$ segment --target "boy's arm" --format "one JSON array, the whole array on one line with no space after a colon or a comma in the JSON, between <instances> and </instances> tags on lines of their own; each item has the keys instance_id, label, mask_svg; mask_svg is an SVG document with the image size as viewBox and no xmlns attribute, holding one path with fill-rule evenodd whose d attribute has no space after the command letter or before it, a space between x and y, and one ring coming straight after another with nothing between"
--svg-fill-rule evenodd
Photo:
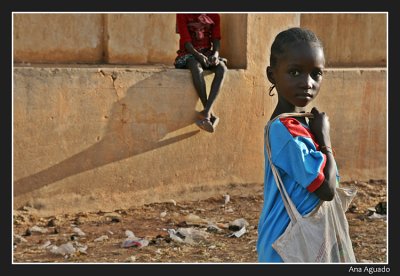
<instances>
[{"instance_id":1,"label":"boy's arm","mask_svg":"<svg viewBox=\"0 0 400 276\"><path fill-rule=\"evenodd\" d=\"M186 42L185 45L186 50L193 55L196 59L198 61L205 67L209 67L209 62L206 56L199 52L194 48L192 43L190 42Z\"/></svg>"},{"instance_id":2,"label":"boy's arm","mask_svg":"<svg viewBox=\"0 0 400 276\"><path fill-rule=\"evenodd\" d=\"M330 126L328 116L323 112L319 112L317 108L313 107L310 113L313 113L314 117L313 119L310 119L310 128L313 132L318 143L326 157L326 163L323 171L325 177L323 182L320 187L315 190L316 195L322 200L329 201L333 199L334 197L336 187L337 175L337 171L336 164L331 147L330 133Z\"/></svg>"},{"instance_id":3,"label":"boy's arm","mask_svg":"<svg viewBox=\"0 0 400 276\"><path fill-rule=\"evenodd\" d=\"M212 43L213 43L213 49L212 47L213 53L211 57L210 64L210 65L215 66L217 66L219 63L219 56L220 44L220 40L218 39L214 39Z\"/></svg>"}]
</instances>

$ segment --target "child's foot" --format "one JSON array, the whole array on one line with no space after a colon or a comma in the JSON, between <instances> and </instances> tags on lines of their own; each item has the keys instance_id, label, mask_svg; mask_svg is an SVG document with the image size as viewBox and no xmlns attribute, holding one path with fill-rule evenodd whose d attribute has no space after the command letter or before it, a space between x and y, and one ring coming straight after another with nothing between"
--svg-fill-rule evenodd
<instances>
[{"instance_id":1,"label":"child's foot","mask_svg":"<svg viewBox=\"0 0 400 276\"><path fill-rule=\"evenodd\" d=\"M214 128L212 123L211 123L210 119L206 118L204 118L196 121L196 125L200 128L206 131L211 133L214 132Z\"/></svg>"},{"instance_id":2,"label":"child's foot","mask_svg":"<svg viewBox=\"0 0 400 276\"><path fill-rule=\"evenodd\" d=\"M205 117L207 116L203 113L205 112L199 112L198 117L199 118L196 122L196 125L200 127L202 129L206 131L211 133L215 131L214 130L213 124L211 121L212 117Z\"/></svg>"}]
</instances>

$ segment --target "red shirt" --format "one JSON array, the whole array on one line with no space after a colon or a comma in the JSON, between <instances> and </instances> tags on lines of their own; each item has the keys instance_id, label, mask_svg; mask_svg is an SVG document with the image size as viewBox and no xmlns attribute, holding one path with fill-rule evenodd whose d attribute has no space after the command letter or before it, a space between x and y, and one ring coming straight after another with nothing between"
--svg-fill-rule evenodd
<instances>
[{"instance_id":1,"label":"red shirt","mask_svg":"<svg viewBox=\"0 0 400 276\"><path fill-rule=\"evenodd\" d=\"M205 49L211 49L212 45L212 40L217 39L221 39L220 28L220 18L219 14L177 14L176 17L177 31L180 35L179 48L178 55L183 55L188 53L184 46L186 42L191 42L193 46L196 50Z\"/></svg>"}]
</instances>

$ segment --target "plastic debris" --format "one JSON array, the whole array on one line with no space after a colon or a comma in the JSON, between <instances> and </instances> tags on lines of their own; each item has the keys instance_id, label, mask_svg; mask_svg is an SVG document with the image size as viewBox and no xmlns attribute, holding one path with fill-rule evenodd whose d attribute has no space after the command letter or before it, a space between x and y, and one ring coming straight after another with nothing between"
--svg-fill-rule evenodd
<instances>
[{"instance_id":1,"label":"plastic debris","mask_svg":"<svg viewBox=\"0 0 400 276\"><path fill-rule=\"evenodd\" d=\"M217 225L213 224L209 224L207 227L207 232L218 233L224 232L223 231L223 229L219 228Z\"/></svg>"},{"instance_id":2,"label":"plastic debris","mask_svg":"<svg viewBox=\"0 0 400 276\"><path fill-rule=\"evenodd\" d=\"M385 219L386 217L386 215L382 215L374 212L375 213L373 213L367 217L369 218L367 219Z\"/></svg>"},{"instance_id":3,"label":"plastic debris","mask_svg":"<svg viewBox=\"0 0 400 276\"><path fill-rule=\"evenodd\" d=\"M386 215L387 213L387 202L383 201L385 202L379 202L375 207L376 213L382 215Z\"/></svg>"},{"instance_id":4,"label":"plastic debris","mask_svg":"<svg viewBox=\"0 0 400 276\"><path fill-rule=\"evenodd\" d=\"M110 238L106 235L103 235L99 237L95 239L94 238L94 242L101 242L109 239Z\"/></svg>"},{"instance_id":5,"label":"plastic debris","mask_svg":"<svg viewBox=\"0 0 400 276\"><path fill-rule=\"evenodd\" d=\"M245 234L247 231L246 232L246 227L242 227L241 229L235 232L228 235L228 237L236 237L238 238Z\"/></svg>"},{"instance_id":6,"label":"plastic debris","mask_svg":"<svg viewBox=\"0 0 400 276\"><path fill-rule=\"evenodd\" d=\"M80 254L87 254L86 249L87 251L88 246L86 245L79 244L78 242L75 243L76 247L76 252Z\"/></svg>"},{"instance_id":7,"label":"plastic debris","mask_svg":"<svg viewBox=\"0 0 400 276\"><path fill-rule=\"evenodd\" d=\"M228 235L228 237L235 237L239 238L240 237L247 232L246 227L250 226L249 225L249 223L243 218L239 218L229 223L229 230L236 231Z\"/></svg>"},{"instance_id":8,"label":"plastic debris","mask_svg":"<svg viewBox=\"0 0 400 276\"><path fill-rule=\"evenodd\" d=\"M173 241L178 242L184 243L185 236L184 236L180 234L174 229L168 229L167 232L168 232L170 237Z\"/></svg>"},{"instance_id":9,"label":"plastic debris","mask_svg":"<svg viewBox=\"0 0 400 276\"><path fill-rule=\"evenodd\" d=\"M171 239L177 242L192 244L198 243L202 241L206 241L208 237L208 233L202 230L200 230L193 228L178 228L177 230L173 229L169 229L167 230L169 234Z\"/></svg>"},{"instance_id":10,"label":"plastic debris","mask_svg":"<svg viewBox=\"0 0 400 276\"><path fill-rule=\"evenodd\" d=\"M368 210L367 215L369 219L382 219L386 218L387 209L386 208L387 203L385 202L380 202L374 207L370 207L366 210Z\"/></svg>"},{"instance_id":11,"label":"plastic debris","mask_svg":"<svg viewBox=\"0 0 400 276\"><path fill-rule=\"evenodd\" d=\"M376 209L374 207L371 207L367 208L368 213L366 214L369 216L376 212Z\"/></svg>"},{"instance_id":12,"label":"plastic debris","mask_svg":"<svg viewBox=\"0 0 400 276\"><path fill-rule=\"evenodd\" d=\"M243 228L244 227L248 227L249 225L249 223L243 218L239 218L241 219L237 219L230 223L229 224L229 230L236 231L237 231Z\"/></svg>"},{"instance_id":13,"label":"plastic debris","mask_svg":"<svg viewBox=\"0 0 400 276\"><path fill-rule=\"evenodd\" d=\"M129 237L135 237L134 233L132 231L128 230L126 230L125 233L126 236Z\"/></svg>"},{"instance_id":14,"label":"plastic debris","mask_svg":"<svg viewBox=\"0 0 400 276\"><path fill-rule=\"evenodd\" d=\"M19 235L14 235L14 244L17 244L23 242L27 242L27 240L21 236Z\"/></svg>"},{"instance_id":15,"label":"plastic debris","mask_svg":"<svg viewBox=\"0 0 400 276\"><path fill-rule=\"evenodd\" d=\"M74 233L75 232L78 236L86 236L86 234L79 228L75 227L72 229Z\"/></svg>"},{"instance_id":16,"label":"plastic debris","mask_svg":"<svg viewBox=\"0 0 400 276\"><path fill-rule=\"evenodd\" d=\"M76 252L76 250L72 244L73 243L67 242L69 243L63 244L59 246L54 245L50 247L50 252L56 254L63 255L63 256L72 254Z\"/></svg>"},{"instance_id":17,"label":"plastic debris","mask_svg":"<svg viewBox=\"0 0 400 276\"><path fill-rule=\"evenodd\" d=\"M122 241L121 247L126 248L133 247L137 247L139 248L143 247L148 246L149 242L147 239L141 238L136 237L132 231L128 230L126 230L125 233L127 237L123 242Z\"/></svg>"},{"instance_id":18,"label":"plastic debris","mask_svg":"<svg viewBox=\"0 0 400 276\"><path fill-rule=\"evenodd\" d=\"M140 248L143 247L148 246L149 242L148 240L140 238L128 238L122 243L121 247L125 248L132 247L136 247Z\"/></svg>"}]
</instances>

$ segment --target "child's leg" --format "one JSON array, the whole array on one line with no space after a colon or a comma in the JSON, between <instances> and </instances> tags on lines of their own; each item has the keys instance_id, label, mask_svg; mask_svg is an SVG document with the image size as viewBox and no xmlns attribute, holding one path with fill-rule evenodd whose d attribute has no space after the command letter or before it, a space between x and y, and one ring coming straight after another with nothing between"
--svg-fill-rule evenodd
<instances>
[{"instance_id":1,"label":"child's leg","mask_svg":"<svg viewBox=\"0 0 400 276\"><path fill-rule=\"evenodd\" d=\"M218 95L221 87L222 87L225 75L228 69L227 68L224 62L221 61L215 68L212 68L215 74L213 81L211 85L210 95L209 96L204 110L206 114L211 114L212 112L212 106L213 106Z\"/></svg>"},{"instance_id":2,"label":"child's leg","mask_svg":"<svg viewBox=\"0 0 400 276\"><path fill-rule=\"evenodd\" d=\"M206 83L203 74L203 69L201 65L196 59L192 58L187 60L187 68L190 69L192 75L193 83L200 99L204 107L206 106L207 102Z\"/></svg>"},{"instance_id":3,"label":"child's leg","mask_svg":"<svg viewBox=\"0 0 400 276\"><path fill-rule=\"evenodd\" d=\"M188 59L186 64L188 69L190 69L192 76L194 85L200 99L204 107L207 103L207 99L206 86L205 80L203 74L203 69L201 65L197 60L193 59ZM208 132L214 132L213 126L210 120L210 114L205 113L204 110L199 114L201 114L200 118L195 123L202 129Z\"/></svg>"}]
</instances>

